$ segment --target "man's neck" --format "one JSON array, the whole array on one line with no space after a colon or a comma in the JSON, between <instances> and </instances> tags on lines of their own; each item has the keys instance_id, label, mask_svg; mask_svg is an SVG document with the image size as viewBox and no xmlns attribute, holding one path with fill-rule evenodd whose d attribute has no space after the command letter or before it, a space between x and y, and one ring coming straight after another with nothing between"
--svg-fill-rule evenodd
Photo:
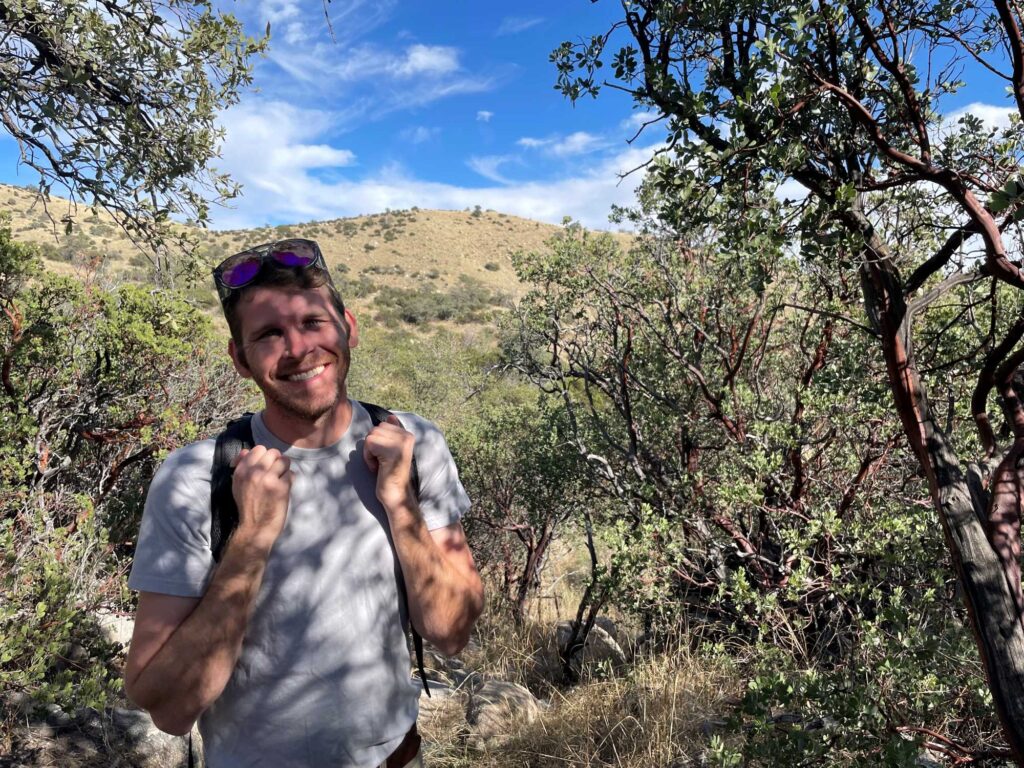
<instances>
[{"instance_id":1,"label":"man's neck","mask_svg":"<svg viewBox=\"0 0 1024 768\"><path fill-rule=\"evenodd\" d=\"M325 447L338 442L348 429L352 416L351 402L345 397L340 400L336 407L318 419L308 420L300 418L271 403L267 403L262 413L263 424L276 438L294 447L312 449Z\"/></svg>"}]
</instances>

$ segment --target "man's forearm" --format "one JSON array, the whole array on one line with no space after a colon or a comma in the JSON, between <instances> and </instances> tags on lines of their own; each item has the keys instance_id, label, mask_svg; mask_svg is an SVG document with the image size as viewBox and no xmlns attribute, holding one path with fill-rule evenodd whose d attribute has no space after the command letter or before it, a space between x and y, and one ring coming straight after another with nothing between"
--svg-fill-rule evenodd
<instances>
[{"instance_id":1,"label":"man's forearm","mask_svg":"<svg viewBox=\"0 0 1024 768\"><path fill-rule=\"evenodd\" d=\"M402 569L408 597L410 620L423 637L448 655L458 652L468 640L470 631L482 609L482 589L475 572L468 574L452 566L430 534L417 507L405 505L388 511L394 543Z\"/></svg>"},{"instance_id":2,"label":"man's forearm","mask_svg":"<svg viewBox=\"0 0 1024 768\"><path fill-rule=\"evenodd\" d=\"M239 656L245 632L262 579L269 551L268 547L236 530L204 595L193 611L135 677L125 681L126 691L132 700L149 711L159 729L176 734L187 733L199 715L217 699L227 684Z\"/></svg>"}]
</instances>

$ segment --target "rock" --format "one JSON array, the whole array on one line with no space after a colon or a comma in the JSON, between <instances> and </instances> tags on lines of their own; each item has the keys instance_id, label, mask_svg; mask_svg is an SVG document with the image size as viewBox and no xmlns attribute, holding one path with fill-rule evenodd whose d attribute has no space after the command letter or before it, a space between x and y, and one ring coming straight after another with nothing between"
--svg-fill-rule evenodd
<instances>
[{"instance_id":1,"label":"rock","mask_svg":"<svg viewBox=\"0 0 1024 768\"><path fill-rule=\"evenodd\" d=\"M153 723L148 713L139 710L116 708L112 712L111 721L116 733L115 736L123 745L124 754L136 768L178 768L188 763L188 738L177 737L161 732Z\"/></svg>"},{"instance_id":2,"label":"rock","mask_svg":"<svg viewBox=\"0 0 1024 768\"><path fill-rule=\"evenodd\" d=\"M477 749L502 745L523 726L534 722L541 713L541 708L536 698L523 686L510 682L490 680L484 683L470 693L466 716L470 730L468 742Z\"/></svg>"},{"instance_id":3,"label":"rock","mask_svg":"<svg viewBox=\"0 0 1024 768\"><path fill-rule=\"evenodd\" d=\"M6 701L7 705L24 717L31 715L37 706L29 693L22 691L17 691L8 695Z\"/></svg>"},{"instance_id":4,"label":"rock","mask_svg":"<svg viewBox=\"0 0 1024 768\"><path fill-rule=\"evenodd\" d=\"M468 690L479 686L482 682L482 678L479 673L475 671L455 668L449 671L447 676L449 684L453 687L463 690Z\"/></svg>"},{"instance_id":5,"label":"rock","mask_svg":"<svg viewBox=\"0 0 1024 768\"><path fill-rule=\"evenodd\" d=\"M418 725L425 734L436 738L436 734L464 724L464 713L468 696L468 692L428 679L430 697L425 692L421 692L419 699L419 710Z\"/></svg>"},{"instance_id":6,"label":"rock","mask_svg":"<svg viewBox=\"0 0 1024 768\"><path fill-rule=\"evenodd\" d=\"M600 628L606 632L610 637L618 643L620 640L615 622L606 616L598 616L595 620L595 626Z\"/></svg>"},{"instance_id":7,"label":"rock","mask_svg":"<svg viewBox=\"0 0 1024 768\"><path fill-rule=\"evenodd\" d=\"M56 703L46 704L44 708L46 724L54 728L69 728L74 722L72 716L67 713Z\"/></svg>"},{"instance_id":8,"label":"rock","mask_svg":"<svg viewBox=\"0 0 1024 768\"><path fill-rule=\"evenodd\" d=\"M576 671L581 674L600 672L617 672L627 664L626 656L617 642L605 629L595 623L584 646L573 655L571 662ZM556 628L556 641L560 649L565 647L570 637L572 626L571 622L565 621L558 624Z\"/></svg>"},{"instance_id":9,"label":"rock","mask_svg":"<svg viewBox=\"0 0 1024 768\"><path fill-rule=\"evenodd\" d=\"M126 648L130 642L134 628L134 619L131 615L105 611L95 613L95 618L105 637L109 642L116 643Z\"/></svg>"}]
</instances>

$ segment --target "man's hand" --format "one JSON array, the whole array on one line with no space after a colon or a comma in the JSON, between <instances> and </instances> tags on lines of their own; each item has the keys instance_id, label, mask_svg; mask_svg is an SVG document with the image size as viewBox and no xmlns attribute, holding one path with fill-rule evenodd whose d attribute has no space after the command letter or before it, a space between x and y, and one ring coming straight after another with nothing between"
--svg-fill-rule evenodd
<instances>
[{"instance_id":1,"label":"man's hand","mask_svg":"<svg viewBox=\"0 0 1024 768\"><path fill-rule=\"evenodd\" d=\"M377 481L376 494L386 511L391 511L402 505L409 505L414 499L411 484L411 466L415 439L412 433L405 430L396 416L392 414L368 433L363 449L364 459L371 471L377 472Z\"/></svg>"},{"instance_id":2,"label":"man's hand","mask_svg":"<svg viewBox=\"0 0 1024 768\"><path fill-rule=\"evenodd\" d=\"M236 535L245 537L253 543L270 549L282 531L287 515L293 474L290 470L290 460L275 449L256 444L252 449L245 449L240 452L234 471L232 490L238 510L239 520Z\"/></svg>"}]
</instances>

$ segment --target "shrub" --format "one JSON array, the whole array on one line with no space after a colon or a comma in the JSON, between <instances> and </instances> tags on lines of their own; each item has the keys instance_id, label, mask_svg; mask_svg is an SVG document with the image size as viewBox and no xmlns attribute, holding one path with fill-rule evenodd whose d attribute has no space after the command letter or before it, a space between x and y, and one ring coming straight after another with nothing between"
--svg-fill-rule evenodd
<instances>
[{"instance_id":1,"label":"shrub","mask_svg":"<svg viewBox=\"0 0 1024 768\"><path fill-rule=\"evenodd\" d=\"M0 564L0 584L6 596L0 606L0 701L8 718L14 691L38 702L53 701L66 708L100 703L118 682L109 669L116 650L103 642L89 613L99 605L124 600L124 560L131 552L145 491L157 463L167 451L223 422L224 414L243 411L245 389L218 385L222 378L236 379L213 337L209 318L175 294L130 286L107 290L66 277L40 275L36 250L11 242L8 229L0 228L0 341L11 367L0 411L0 538L5 554Z\"/></svg>"}]
</instances>

